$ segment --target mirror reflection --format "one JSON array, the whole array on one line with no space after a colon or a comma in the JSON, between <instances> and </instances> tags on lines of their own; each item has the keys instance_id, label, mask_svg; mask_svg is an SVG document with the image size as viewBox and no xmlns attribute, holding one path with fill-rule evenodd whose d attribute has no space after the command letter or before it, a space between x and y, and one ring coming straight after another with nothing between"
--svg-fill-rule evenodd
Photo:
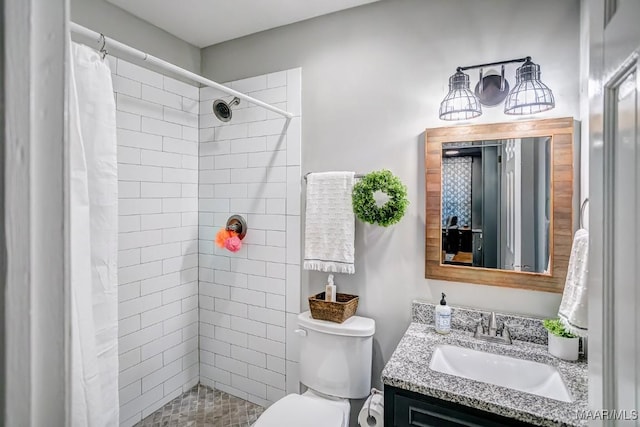
<instances>
[{"instance_id":1,"label":"mirror reflection","mask_svg":"<svg viewBox=\"0 0 640 427\"><path fill-rule=\"evenodd\" d=\"M549 273L549 263L551 175L551 137L524 138L442 143L442 240L442 264L448 264L527 272Z\"/></svg>"}]
</instances>

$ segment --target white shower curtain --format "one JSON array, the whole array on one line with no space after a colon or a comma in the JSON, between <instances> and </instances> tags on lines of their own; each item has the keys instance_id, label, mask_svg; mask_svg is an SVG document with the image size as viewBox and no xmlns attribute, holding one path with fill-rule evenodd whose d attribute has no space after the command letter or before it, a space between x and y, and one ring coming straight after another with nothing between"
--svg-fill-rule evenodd
<instances>
[{"instance_id":1,"label":"white shower curtain","mask_svg":"<svg viewBox=\"0 0 640 427\"><path fill-rule=\"evenodd\" d=\"M117 160L115 106L110 69L99 53L83 45L71 43L71 62L68 82L69 94L69 175L70 255L72 352L71 363L72 384L71 391L71 418L73 427L113 427L119 425L118 376L117 256L118 204Z\"/></svg>"}]
</instances>

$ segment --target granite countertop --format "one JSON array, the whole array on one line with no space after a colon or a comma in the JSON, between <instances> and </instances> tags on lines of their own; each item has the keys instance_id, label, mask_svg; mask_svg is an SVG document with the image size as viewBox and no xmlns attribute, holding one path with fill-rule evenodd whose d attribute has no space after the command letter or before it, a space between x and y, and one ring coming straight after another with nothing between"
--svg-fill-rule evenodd
<instances>
[{"instance_id":1,"label":"granite countertop","mask_svg":"<svg viewBox=\"0 0 640 427\"><path fill-rule=\"evenodd\" d=\"M548 354L546 345L523 341L513 341L512 345L492 343L474 338L470 332L462 330L453 330L447 335L438 334L430 324L413 322L409 327L382 373L382 379L384 384L464 405L541 426L587 426L587 421L578 419L577 412L588 409L587 392L587 363L582 358L576 362L563 361ZM428 367L434 349L437 344L449 344L548 364L557 367L575 401L568 403L486 383L434 371Z\"/></svg>"}]
</instances>

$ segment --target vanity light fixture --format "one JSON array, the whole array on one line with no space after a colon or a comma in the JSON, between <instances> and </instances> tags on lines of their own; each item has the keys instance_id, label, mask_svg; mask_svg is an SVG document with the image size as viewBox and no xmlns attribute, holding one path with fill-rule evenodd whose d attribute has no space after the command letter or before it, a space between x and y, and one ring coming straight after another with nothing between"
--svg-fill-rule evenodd
<instances>
[{"instance_id":1,"label":"vanity light fixture","mask_svg":"<svg viewBox=\"0 0 640 427\"><path fill-rule=\"evenodd\" d=\"M513 89L509 94L505 103L504 114L517 115L525 115L537 113L551 109L555 107L555 100L552 92L540 79L540 66L532 62L530 57L527 57L525 63L516 70L516 84Z\"/></svg>"},{"instance_id":2,"label":"vanity light fixture","mask_svg":"<svg viewBox=\"0 0 640 427\"><path fill-rule=\"evenodd\" d=\"M442 120L464 120L479 117L482 113L481 106L474 93L470 90L469 75L462 72L462 68L458 68L455 74L449 78L449 92L440 105L439 115Z\"/></svg>"},{"instance_id":3,"label":"vanity light fixture","mask_svg":"<svg viewBox=\"0 0 640 427\"><path fill-rule=\"evenodd\" d=\"M552 92L540 79L540 66L532 62L530 57L462 67L458 67L455 74L449 78L449 91L440 105L439 115L440 119L449 121L470 119L480 116L482 112L481 105L488 106L493 106L498 104L506 98L504 113L511 115L527 115L537 113L551 109L555 107L555 100ZM516 84L510 92L508 81L504 78L505 64L523 63L516 71ZM462 71L480 68L479 80L474 92L470 91L469 76ZM501 74L490 73L484 76L484 68L501 65Z\"/></svg>"}]
</instances>

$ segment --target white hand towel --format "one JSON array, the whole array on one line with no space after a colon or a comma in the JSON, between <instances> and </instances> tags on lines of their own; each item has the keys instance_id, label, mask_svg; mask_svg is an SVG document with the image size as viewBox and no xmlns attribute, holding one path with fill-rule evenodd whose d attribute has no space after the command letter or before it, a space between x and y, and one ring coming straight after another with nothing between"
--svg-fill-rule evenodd
<instances>
[{"instance_id":1,"label":"white hand towel","mask_svg":"<svg viewBox=\"0 0 640 427\"><path fill-rule=\"evenodd\" d=\"M307 178L306 203L304 269L351 274L355 273L354 254L355 219L352 204L352 192L355 176L355 172L326 172L309 174Z\"/></svg>"},{"instance_id":2,"label":"white hand towel","mask_svg":"<svg viewBox=\"0 0 640 427\"><path fill-rule=\"evenodd\" d=\"M563 296L558 315L567 330L575 335L583 337L587 336L588 318L588 295L587 287L588 265L588 255L589 235L587 230L583 229L579 229L575 234L570 257Z\"/></svg>"}]
</instances>

